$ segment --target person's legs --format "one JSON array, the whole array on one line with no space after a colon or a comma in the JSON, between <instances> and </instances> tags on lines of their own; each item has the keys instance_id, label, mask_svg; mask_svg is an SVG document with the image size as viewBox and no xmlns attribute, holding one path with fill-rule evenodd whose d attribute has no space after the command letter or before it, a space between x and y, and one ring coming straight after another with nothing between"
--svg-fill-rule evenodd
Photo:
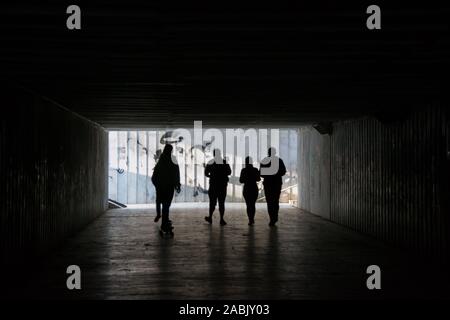
<instances>
[{"instance_id":1,"label":"person's legs","mask_svg":"<svg viewBox=\"0 0 450 320\"><path fill-rule=\"evenodd\" d=\"M247 213L249 220L249 225L253 225L254 224L255 210L255 199L252 197L248 197L246 201L247 209Z\"/></svg>"},{"instance_id":2,"label":"person's legs","mask_svg":"<svg viewBox=\"0 0 450 320\"><path fill-rule=\"evenodd\" d=\"M249 225L253 225L254 223L254 218L256 209L255 208L255 204L257 196L250 190L245 192L244 193L244 198L246 203L248 219L249 219Z\"/></svg>"},{"instance_id":3,"label":"person's legs","mask_svg":"<svg viewBox=\"0 0 450 320\"><path fill-rule=\"evenodd\" d=\"M210 189L208 192L210 202L209 209L209 216L212 217L215 210L215 209L217 202L217 197L218 199L217 193L214 189Z\"/></svg>"},{"instance_id":4,"label":"person's legs","mask_svg":"<svg viewBox=\"0 0 450 320\"><path fill-rule=\"evenodd\" d=\"M205 220L211 224L212 222L212 218L215 208L217 201L217 195L214 189L210 186L209 191L208 189L209 203L209 216L205 217Z\"/></svg>"},{"instance_id":5,"label":"person's legs","mask_svg":"<svg viewBox=\"0 0 450 320\"><path fill-rule=\"evenodd\" d=\"M264 185L264 189L267 206L268 213L270 218L270 224L272 224L273 208L273 192L269 186Z\"/></svg>"},{"instance_id":6,"label":"person's legs","mask_svg":"<svg viewBox=\"0 0 450 320\"><path fill-rule=\"evenodd\" d=\"M279 201L281 193L281 186L277 186L277 188L278 189L274 190L273 205L273 221L275 224L278 220L279 206Z\"/></svg>"},{"instance_id":7,"label":"person's legs","mask_svg":"<svg viewBox=\"0 0 450 320\"><path fill-rule=\"evenodd\" d=\"M258 198L259 192L258 188L256 187L254 190L253 196L251 204L252 204L252 208L253 218L254 219L256 212L256 202Z\"/></svg>"},{"instance_id":8,"label":"person's legs","mask_svg":"<svg viewBox=\"0 0 450 320\"><path fill-rule=\"evenodd\" d=\"M267 202L267 206L270 219L270 223L269 224L270 226L274 226L278 220L279 202L279 200L281 192L281 185L279 186L275 186L265 187L265 193Z\"/></svg>"},{"instance_id":9,"label":"person's legs","mask_svg":"<svg viewBox=\"0 0 450 320\"><path fill-rule=\"evenodd\" d=\"M222 225L226 225L226 223L224 219L225 207L225 203L227 188L226 184L225 186L220 189L217 195L219 204L220 220L220 224Z\"/></svg>"},{"instance_id":10,"label":"person's legs","mask_svg":"<svg viewBox=\"0 0 450 320\"><path fill-rule=\"evenodd\" d=\"M155 223L158 222L161 217L161 204L160 197L161 189L160 191L157 187L156 192L156 198L155 202L156 206L156 212L157 214L154 220Z\"/></svg>"},{"instance_id":11,"label":"person's legs","mask_svg":"<svg viewBox=\"0 0 450 320\"><path fill-rule=\"evenodd\" d=\"M169 221L169 211L174 192L173 188L165 190L164 191L163 196L160 198L162 206L162 222L161 226L164 231L167 231L168 226L170 225Z\"/></svg>"},{"instance_id":12,"label":"person's legs","mask_svg":"<svg viewBox=\"0 0 450 320\"><path fill-rule=\"evenodd\" d=\"M275 223L274 214L274 202L271 196L269 200L268 198L268 208L270 220L270 224L273 225Z\"/></svg>"},{"instance_id":13,"label":"person's legs","mask_svg":"<svg viewBox=\"0 0 450 320\"><path fill-rule=\"evenodd\" d=\"M256 208L255 206L257 198L257 194L254 194L249 200L250 216L250 220L252 223L253 225L255 216Z\"/></svg>"},{"instance_id":14,"label":"person's legs","mask_svg":"<svg viewBox=\"0 0 450 320\"><path fill-rule=\"evenodd\" d=\"M163 202L162 205L162 222L161 226L164 231L166 231L167 227L169 223L169 206L167 202Z\"/></svg>"},{"instance_id":15,"label":"person's legs","mask_svg":"<svg viewBox=\"0 0 450 320\"><path fill-rule=\"evenodd\" d=\"M251 204L250 197L245 191L243 194L243 195L246 205L247 216L248 216L250 222L251 218L251 213L250 208Z\"/></svg>"}]
</instances>

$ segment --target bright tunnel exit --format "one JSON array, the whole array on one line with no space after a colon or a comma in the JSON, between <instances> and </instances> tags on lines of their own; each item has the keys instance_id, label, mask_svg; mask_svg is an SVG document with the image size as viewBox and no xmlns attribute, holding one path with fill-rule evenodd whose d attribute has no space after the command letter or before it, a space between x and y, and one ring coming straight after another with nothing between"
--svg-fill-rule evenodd
<instances>
[{"instance_id":1,"label":"bright tunnel exit","mask_svg":"<svg viewBox=\"0 0 450 320\"><path fill-rule=\"evenodd\" d=\"M155 203L156 192L151 180L155 165L166 143L171 143L174 147L174 154L180 167L181 192L175 195L173 202L208 202L208 180L203 173L206 163L212 159L212 152L215 146L214 139L205 139L201 145L195 144L176 130L155 129L143 131L109 131L109 165L108 186L110 199L125 204L144 204ZM298 184L297 159L298 155L298 128L282 128L280 129L258 129L258 139L256 147L259 157L252 157L254 166L259 168L259 159L267 155L267 141L273 141L272 132L277 131L276 141L278 156L282 158L288 171L283 178L283 188L279 202L288 203L293 203L297 202ZM243 167L244 158L239 151L239 144L245 147L245 154L248 154L250 140L245 135L243 130L229 129L215 129L222 132L225 139L223 155L231 167L232 171L228 185L226 202L243 202L242 186L239 182L240 171ZM235 133L233 148L228 148L230 140L226 133L227 130ZM264 201L264 190L260 182L258 201ZM182 129L185 134L194 130Z\"/></svg>"}]
</instances>

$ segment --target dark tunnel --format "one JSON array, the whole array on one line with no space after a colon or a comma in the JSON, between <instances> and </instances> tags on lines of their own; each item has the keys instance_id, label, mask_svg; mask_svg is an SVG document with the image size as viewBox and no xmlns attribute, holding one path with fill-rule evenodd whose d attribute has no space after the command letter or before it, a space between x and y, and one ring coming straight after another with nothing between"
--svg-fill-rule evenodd
<instances>
[{"instance_id":1,"label":"dark tunnel","mask_svg":"<svg viewBox=\"0 0 450 320\"><path fill-rule=\"evenodd\" d=\"M18 1L2 4L0 61L2 88L0 127L0 253L2 274L7 274L1 298L82 299L317 299L449 298L450 218L450 122L448 99L449 7L379 2L382 14L381 30L369 30L366 25L368 3L348 4L320 1L263 4L195 2L174 3L101 1L81 4L81 30L68 30L66 5L57 0L35 3ZM208 215L208 180L205 169L218 140L203 137L199 144L185 138L194 129L194 121L202 121L203 130L225 135L227 129L241 130L237 142L256 132L256 169L275 136L278 152L286 167L281 189L278 225L269 227L269 192L258 182L254 226L248 226L240 172L244 158L234 147L222 154L232 166L225 197L225 226L220 226L217 208L211 226L203 218ZM180 167L181 193L175 193L170 212L175 234L173 239L160 238L155 221L156 193L151 177L165 145L172 145ZM67 290L67 268L72 265L81 267L83 290ZM366 284L370 265L378 265L382 273L382 290L369 290ZM199 164L189 165L187 160L201 157ZM175 130L184 130L184 135L175 136Z\"/></svg>"}]
</instances>

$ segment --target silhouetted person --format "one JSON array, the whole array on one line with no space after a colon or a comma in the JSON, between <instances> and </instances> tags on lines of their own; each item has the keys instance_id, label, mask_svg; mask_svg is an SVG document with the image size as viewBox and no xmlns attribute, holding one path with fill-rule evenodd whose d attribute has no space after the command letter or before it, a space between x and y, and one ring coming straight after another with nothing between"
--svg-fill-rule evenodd
<instances>
[{"instance_id":1,"label":"silhouetted person","mask_svg":"<svg viewBox=\"0 0 450 320\"><path fill-rule=\"evenodd\" d=\"M258 193L258 189L257 182L261 180L259 171L253 166L251 157L245 157L245 167L241 170L239 182L244 184L243 191L243 196L245 200L247 209L247 213L249 221L248 225L254 225L255 210L256 212L255 204L257 199Z\"/></svg>"},{"instance_id":2,"label":"silhouetted person","mask_svg":"<svg viewBox=\"0 0 450 320\"><path fill-rule=\"evenodd\" d=\"M156 206L156 212L157 214L154 220L155 223L158 222L161 217L161 207L162 205L160 199L158 198L158 194L156 194L155 204ZM160 149L159 148L156 152L155 157L156 162L158 161L162 153Z\"/></svg>"},{"instance_id":3,"label":"silhouetted person","mask_svg":"<svg viewBox=\"0 0 450 320\"><path fill-rule=\"evenodd\" d=\"M217 201L219 202L220 222L221 226L226 225L224 218L225 206L225 200L227 192L227 186L229 179L228 177L231 173L231 168L221 156L221 153L219 149L214 149L213 152L214 159L213 159L206 165L205 170L205 176L209 178L209 188L208 193L210 201L209 212L209 217L205 217L205 220L211 224L213 214Z\"/></svg>"},{"instance_id":4,"label":"silhouetted person","mask_svg":"<svg viewBox=\"0 0 450 320\"><path fill-rule=\"evenodd\" d=\"M158 203L161 203L162 207L162 217L161 230L166 231L170 227L169 210L174 194L174 190L180 193L180 178L179 167L175 159L172 155L173 148L170 144L166 144L162 153L155 167L152 177L152 181L156 188L157 210L158 212ZM158 219L154 220L158 222Z\"/></svg>"},{"instance_id":5,"label":"silhouetted person","mask_svg":"<svg viewBox=\"0 0 450 320\"><path fill-rule=\"evenodd\" d=\"M276 156L276 148L269 148L268 152L268 156L261 161L260 170L261 177L264 179L263 183L265 195L267 203L268 212L270 217L270 221L269 225L274 226L278 220L279 200L281 192L282 182L282 178L286 173L286 168L284 164L283 160ZM262 168L270 168L273 161L278 162L278 167L276 171L269 174L264 174Z\"/></svg>"}]
</instances>

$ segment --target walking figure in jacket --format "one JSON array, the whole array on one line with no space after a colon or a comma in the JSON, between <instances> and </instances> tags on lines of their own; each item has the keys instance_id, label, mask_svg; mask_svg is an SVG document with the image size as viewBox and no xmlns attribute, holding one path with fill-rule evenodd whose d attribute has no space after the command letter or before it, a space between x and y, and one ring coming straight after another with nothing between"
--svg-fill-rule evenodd
<instances>
[{"instance_id":1,"label":"walking figure in jacket","mask_svg":"<svg viewBox=\"0 0 450 320\"><path fill-rule=\"evenodd\" d=\"M231 168L222 157L219 149L214 149L213 154L214 158L210 161L208 163L205 168L205 176L209 178L209 188L208 193L210 202L209 207L209 216L205 217L205 220L211 224L212 224L212 219L216 204L219 203L220 223L223 227L226 223L224 219L225 207L225 200L227 192L227 187L229 179L228 177L231 173Z\"/></svg>"},{"instance_id":2,"label":"walking figure in jacket","mask_svg":"<svg viewBox=\"0 0 450 320\"><path fill-rule=\"evenodd\" d=\"M247 213L249 221L248 225L254 225L255 210L256 211L255 205L259 191L258 189L257 182L261 180L259 170L254 167L252 163L252 159L249 157L245 157L245 167L241 170L239 182L244 184L243 191L243 196L245 200L247 209Z\"/></svg>"},{"instance_id":3,"label":"walking figure in jacket","mask_svg":"<svg viewBox=\"0 0 450 320\"><path fill-rule=\"evenodd\" d=\"M172 154L173 147L169 144L166 144L162 153L155 167L152 177L152 181L156 189L156 202L162 204L162 217L161 230L164 232L170 232L173 228L169 216L169 210L174 194L174 189L179 193L181 189L179 167L175 158ZM158 215L156 220L155 218L155 222L159 221Z\"/></svg>"},{"instance_id":4,"label":"walking figure in jacket","mask_svg":"<svg viewBox=\"0 0 450 320\"><path fill-rule=\"evenodd\" d=\"M269 226L274 226L278 220L279 200L281 192L282 182L282 178L286 173L286 168L282 159L276 156L276 149L272 147L268 151L268 157L264 158L261 162L260 169L260 174L263 179L263 183L264 189L270 221Z\"/></svg>"}]
</instances>

